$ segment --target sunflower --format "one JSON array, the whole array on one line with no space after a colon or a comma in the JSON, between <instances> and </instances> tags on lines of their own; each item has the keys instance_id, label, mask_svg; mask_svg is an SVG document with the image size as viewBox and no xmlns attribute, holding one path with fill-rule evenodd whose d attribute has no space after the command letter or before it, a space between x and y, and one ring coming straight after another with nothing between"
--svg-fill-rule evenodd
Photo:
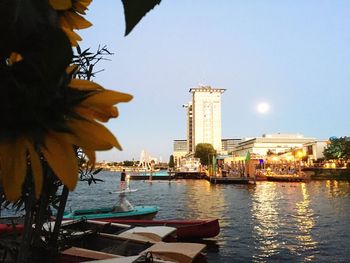
<instances>
[{"instance_id":1,"label":"sunflower","mask_svg":"<svg viewBox=\"0 0 350 263\"><path fill-rule=\"evenodd\" d=\"M84 29L90 27L92 24L82 16L86 14L88 7L92 0L48 0L53 9L57 11L58 13L60 26L69 38L72 46L78 46L78 41L82 40L80 36L73 30L78 29Z\"/></svg>"},{"instance_id":2,"label":"sunflower","mask_svg":"<svg viewBox=\"0 0 350 263\"><path fill-rule=\"evenodd\" d=\"M78 178L78 165L74 145L83 149L92 164L95 162L95 151L100 150L108 150L114 147L120 150L122 149L119 143L113 134L104 126L99 121L106 122L111 118L115 118L119 115L117 109L114 105L120 102L127 102L131 100L132 96L118 92L104 89L96 83L90 81L77 79L72 79L67 89L80 91L87 94L85 98L78 104L73 107L72 111L78 117L69 117L61 124L69 129L65 132L59 131L52 129L45 132L42 143L38 143L32 136L24 135L0 143L0 180L4 190L7 200L14 201L20 197L23 182L27 173L28 163L31 168L31 172L33 176L36 196L38 198L41 192L43 183L43 176L40 158L40 152L61 182L71 190L75 188Z\"/></svg>"},{"instance_id":3,"label":"sunflower","mask_svg":"<svg viewBox=\"0 0 350 263\"><path fill-rule=\"evenodd\" d=\"M99 85L90 81L72 78L72 68L68 69L72 56L70 44L66 36L60 29L43 26L36 34L32 34L23 41L23 45L8 53L0 53L0 84L2 95L0 99L0 120L2 124L0 131L0 184L8 201L15 201L20 198L27 175L31 175L33 182L36 198L39 198L43 187L44 175L42 165L47 163L59 180L71 190L75 188L78 178L78 163L75 150L76 146L80 147L87 155L91 163L95 163L95 150L107 150L114 147L122 149L115 136L100 122L106 122L111 118L115 118L119 115L115 104L131 100L132 96L122 93L105 89ZM27 43L33 43L37 46L29 49Z\"/></svg>"}]
</instances>

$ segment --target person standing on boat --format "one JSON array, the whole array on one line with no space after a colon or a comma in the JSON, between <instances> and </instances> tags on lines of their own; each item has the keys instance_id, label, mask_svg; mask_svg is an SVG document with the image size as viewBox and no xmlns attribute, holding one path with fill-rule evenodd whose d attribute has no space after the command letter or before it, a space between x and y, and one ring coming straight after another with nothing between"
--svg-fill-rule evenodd
<instances>
[{"instance_id":1,"label":"person standing on boat","mask_svg":"<svg viewBox=\"0 0 350 263\"><path fill-rule=\"evenodd\" d=\"M121 173L120 186L121 190L125 190L125 187L126 173L124 168Z\"/></svg>"}]
</instances>

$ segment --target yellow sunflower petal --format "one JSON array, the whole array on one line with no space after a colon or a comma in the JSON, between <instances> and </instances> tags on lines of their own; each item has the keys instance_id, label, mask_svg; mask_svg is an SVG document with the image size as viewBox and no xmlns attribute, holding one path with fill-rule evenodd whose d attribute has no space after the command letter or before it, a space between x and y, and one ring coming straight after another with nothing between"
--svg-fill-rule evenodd
<instances>
[{"instance_id":1,"label":"yellow sunflower petal","mask_svg":"<svg viewBox=\"0 0 350 263\"><path fill-rule=\"evenodd\" d=\"M70 87L74 89L83 90L104 90L104 88L98 84L91 81L80 79L72 79L70 83L69 84Z\"/></svg>"},{"instance_id":2,"label":"yellow sunflower petal","mask_svg":"<svg viewBox=\"0 0 350 263\"><path fill-rule=\"evenodd\" d=\"M71 8L72 6L72 1L70 0L49 0L50 5L56 10L67 10Z\"/></svg>"},{"instance_id":3,"label":"yellow sunflower petal","mask_svg":"<svg viewBox=\"0 0 350 263\"><path fill-rule=\"evenodd\" d=\"M10 55L10 58L9 56L8 61L9 65L13 65L16 62L18 62L22 60L24 58L21 56L22 55L16 52L12 52Z\"/></svg>"},{"instance_id":4,"label":"yellow sunflower petal","mask_svg":"<svg viewBox=\"0 0 350 263\"><path fill-rule=\"evenodd\" d=\"M122 149L119 143L115 137L107 128L100 124L94 121L82 120L70 120L65 124L72 130L73 134L70 138L72 139L72 143L84 149L91 150L108 150L114 147L120 150Z\"/></svg>"},{"instance_id":5,"label":"yellow sunflower petal","mask_svg":"<svg viewBox=\"0 0 350 263\"><path fill-rule=\"evenodd\" d=\"M66 12L65 15L65 17L68 23L75 29L84 29L89 27L92 26L92 23L87 20L82 16L74 12Z\"/></svg>"},{"instance_id":6,"label":"yellow sunflower petal","mask_svg":"<svg viewBox=\"0 0 350 263\"><path fill-rule=\"evenodd\" d=\"M91 120L97 120L103 122L107 122L110 118L114 118L118 117L118 111L116 107L110 106L112 107L105 107L95 108L89 107L91 108L81 107L75 107L74 111L79 114L79 115Z\"/></svg>"},{"instance_id":7,"label":"yellow sunflower petal","mask_svg":"<svg viewBox=\"0 0 350 263\"><path fill-rule=\"evenodd\" d=\"M68 28L62 27L62 29L66 34L70 41L72 46L76 46L78 45L78 41L81 41L82 40L80 36L76 33Z\"/></svg>"},{"instance_id":8,"label":"yellow sunflower petal","mask_svg":"<svg viewBox=\"0 0 350 263\"><path fill-rule=\"evenodd\" d=\"M80 3L82 5L86 8L89 6L92 1L93 0L79 0L75 3Z\"/></svg>"},{"instance_id":9,"label":"yellow sunflower petal","mask_svg":"<svg viewBox=\"0 0 350 263\"><path fill-rule=\"evenodd\" d=\"M61 27L66 28L71 30L75 29L72 27L74 26L70 24L65 15L61 15L60 17L59 15L59 25L60 23Z\"/></svg>"},{"instance_id":10,"label":"yellow sunflower petal","mask_svg":"<svg viewBox=\"0 0 350 263\"><path fill-rule=\"evenodd\" d=\"M34 180L35 190L35 195L37 199L40 197L40 194L42 190L43 182L43 176L42 167L41 163L40 158L32 143L28 141L26 143L27 148L29 151L31 163L32 172Z\"/></svg>"},{"instance_id":11,"label":"yellow sunflower petal","mask_svg":"<svg viewBox=\"0 0 350 263\"><path fill-rule=\"evenodd\" d=\"M84 100L81 104L82 105L87 106L91 105L96 106L110 106L120 102L127 102L131 100L132 96L128 94L118 92L110 90L103 90L105 91L98 92L91 95Z\"/></svg>"},{"instance_id":12,"label":"yellow sunflower petal","mask_svg":"<svg viewBox=\"0 0 350 263\"><path fill-rule=\"evenodd\" d=\"M19 199L21 195L22 189L22 185L24 181L26 173L27 166L26 155L26 148L24 144L24 139L17 139L16 141L4 143L0 143L0 157L1 177L1 181L5 195L7 200L11 201L15 201Z\"/></svg>"},{"instance_id":13,"label":"yellow sunflower petal","mask_svg":"<svg viewBox=\"0 0 350 263\"><path fill-rule=\"evenodd\" d=\"M69 65L66 69L66 73L68 74L71 74L77 70L78 66L79 65L71 64L73 65Z\"/></svg>"},{"instance_id":14,"label":"yellow sunflower petal","mask_svg":"<svg viewBox=\"0 0 350 263\"><path fill-rule=\"evenodd\" d=\"M79 2L77 2L73 4L73 7L75 11L81 14L85 15L86 13L85 11L87 10L87 6L86 6Z\"/></svg>"},{"instance_id":15,"label":"yellow sunflower petal","mask_svg":"<svg viewBox=\"0 0 350 263\"><path fill-rule=\"evenodd\" d=\"M53 171L63 184L67 186L69 190L73 190L75 188L78 178L78 165L77 158L75 152L71 143L66 140L66 135L64 134L55 133L51 132L46 135L45 142L45 147L42 147L42 151L46 160L49 164Z\"/></svg>"},{"instance_id":16,"label":"yellow sunflower petal","mask_svg":"<svg viewBox=\"0 0 350 263\"><path fill-rule=\"evenodd\" d=\"M95 165L96 159L96 154L94 150L83 149L83 150L87 156L89 160L89 163L93 166Z\"/></svg>"}]
</instances>

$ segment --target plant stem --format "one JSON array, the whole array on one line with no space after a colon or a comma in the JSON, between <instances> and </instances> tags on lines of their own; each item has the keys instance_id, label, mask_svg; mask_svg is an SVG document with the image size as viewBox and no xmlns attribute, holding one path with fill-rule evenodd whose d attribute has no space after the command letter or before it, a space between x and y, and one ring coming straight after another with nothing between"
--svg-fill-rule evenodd
<instances>
[{"instance_id":1,"label":"plant stem","mask_svg":"<svg viewBox=\"0 0 350 263\"><path fill-rule=\"evenodd\" d=\"M50 240L50 247L54 248L57 244L57 242L59 231L61 224L68 196L69 192L68 188L65 185L62 190L61 198L59 207L57 212L54 229Z\"/></svg>"},{"instance_id":2,"label":"plant stem","mask_svg":"<svg viewBox=\"0 0 350 263\"><path fill-rule=\"evenodd\" d=\"M29 194L28 201L25 208L26 212L24 226L24 232L22 236L22 241L20 246L19 253L17 259L17 263L21 263L28 262L28 261L30 257L30 247L32 242L33 234L33 227L32 229L34 211L35 207L35 198L33 189L31 189Z\"/></svg>"}]
</instances>

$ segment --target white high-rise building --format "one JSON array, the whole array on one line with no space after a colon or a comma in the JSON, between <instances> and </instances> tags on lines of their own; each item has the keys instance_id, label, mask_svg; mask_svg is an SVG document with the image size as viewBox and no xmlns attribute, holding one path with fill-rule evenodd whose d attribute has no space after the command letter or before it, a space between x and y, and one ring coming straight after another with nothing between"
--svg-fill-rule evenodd
<instances>
[{"instance_id":1,"label":"white high-rise building","mask_svg":"<svg viewBox=\"0 0 350 263\"><path fill-rule=\"evenodd\" d=\"M201 87L192 88L188 91L192 94L192 101L185 105L184 105L187 109L187 130L188 152L193 153L197 144L202 143L211 143L215 149L220 152L222 148L221 141L221 94L226 90L224 89L211 88L210 86L199 86Z\"/></svg>"}]
</instances>

